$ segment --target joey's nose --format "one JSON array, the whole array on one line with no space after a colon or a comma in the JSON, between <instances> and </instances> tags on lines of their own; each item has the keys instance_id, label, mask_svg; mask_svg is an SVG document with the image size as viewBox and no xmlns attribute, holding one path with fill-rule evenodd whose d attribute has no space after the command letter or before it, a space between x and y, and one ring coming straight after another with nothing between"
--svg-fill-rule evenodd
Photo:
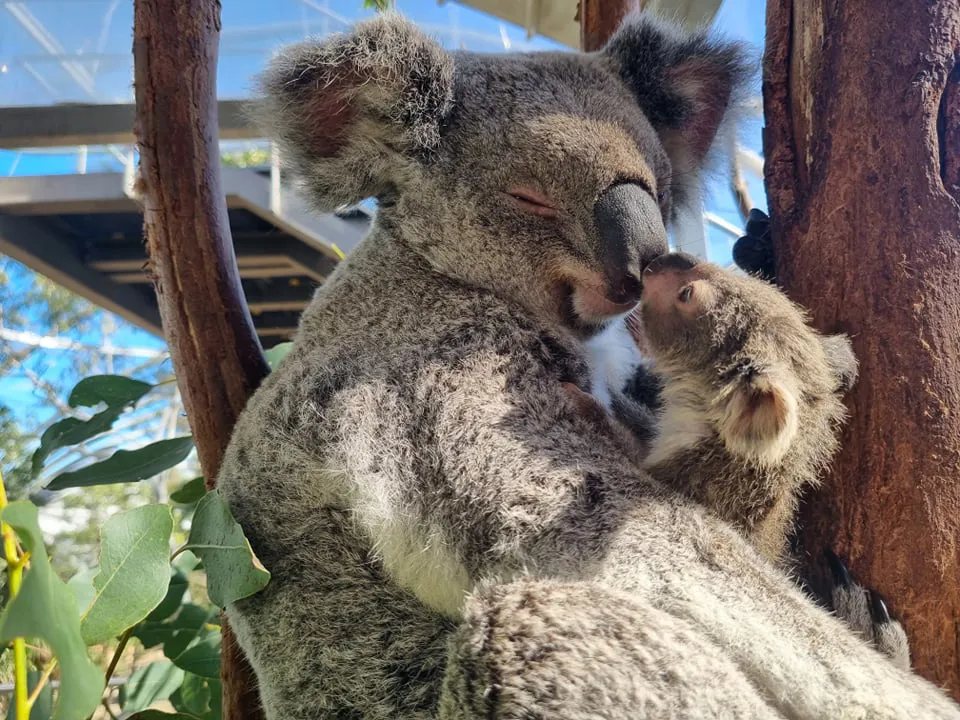
<instances>
[{"instance_id":1,"label":"joey's nose","mask_svg":"<svg viewBox=\"0 0 960 720\"><path fill-rule=\"evenodd\" d=\"M697 257L687 253L679 252L660 255L649 262L644 269L644 275L654 275L666 271L674 271L679 272L689 270L695 267L700 262Z\"/></svg>"}]
</instances>

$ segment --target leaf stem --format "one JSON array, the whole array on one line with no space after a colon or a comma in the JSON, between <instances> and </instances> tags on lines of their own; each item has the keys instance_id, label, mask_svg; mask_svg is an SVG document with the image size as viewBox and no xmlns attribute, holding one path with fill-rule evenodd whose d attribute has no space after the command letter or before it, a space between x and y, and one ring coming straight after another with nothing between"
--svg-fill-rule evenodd
<instances>
[{"instance_id":1,"label":"leaf stem","mask_svg":"<svg viewBox=\"0 0 960 720\"><path fill-rule=\"evenodd\" d=\"M171 563L177 556L178 556L184 552L189 549L188 545L189 544L185 543L173 551L169 559Z\"/></svg>"},{"instance_id":2,"label":"leaf stem","mask_svg":"<svg viewBox=\"0 0 960 720\"><path fill-rule=\"evenodd\" d=\"M24 638L15 638L13 642L14 654L14 703L16 720L28 720L29 716L26 643ZM0 533L2 533L4 550L9 576L9 602L13 602L20 589L23 575L23 564L17 550L17 540L13 528L6 523L0 523ZM0 474L0 512L7 506L7 498L3 481L2 474Z\"/></svg>"},{"instance_id":3,"label":"leaf stem","mask_svg":"<svg viewBox=\"0 0 960 720\"><path fill-rule=\"evenodd\" d=\"M51 676L53 671L57 665L57 660L54 658L46 668L27 700L28 710L32 708L43 688Z\"/></svg>"},{"instance_id":4,"label":"leaf stem","mask_svg":"<svg viewBox=\"0 0 960 720\"><path fill-rule=\"evenodd\" d=\"M106 671L105 680L105 685L109 688L109 682L117 666L122 655L135 627L131 626L122 635L109 665Z\"/></svg>"}]
</instances>

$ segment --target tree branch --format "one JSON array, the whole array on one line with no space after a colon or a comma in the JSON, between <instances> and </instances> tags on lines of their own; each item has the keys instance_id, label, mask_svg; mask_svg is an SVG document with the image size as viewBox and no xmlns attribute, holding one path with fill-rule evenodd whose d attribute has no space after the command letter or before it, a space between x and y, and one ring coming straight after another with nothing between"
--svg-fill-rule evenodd
<instances>
[{"instance_id":1,"label":"tree branch","mask_svg":"<svg viewBox=\"0 0 960 720\"><path fill-rule=\"evenodd\" d=\"M241 289L221 181L215 80L221 9L217 0L136 0L134 7L134 57L136 100L136 133L141 154L141 179L148 250L164 331L207 484L213 486L236 419L250 396L269 371ZM222 650L223 720L261 717L255 680L224 620Z\"/></svg>"}]
</instances>

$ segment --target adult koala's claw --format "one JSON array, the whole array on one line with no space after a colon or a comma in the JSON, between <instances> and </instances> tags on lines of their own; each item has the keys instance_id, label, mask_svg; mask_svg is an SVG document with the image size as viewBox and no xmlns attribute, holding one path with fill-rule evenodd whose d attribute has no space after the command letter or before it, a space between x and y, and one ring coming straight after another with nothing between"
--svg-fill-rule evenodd
<instances>
[{"instance_id":1,"label":"adult koala's claw","mask_svg":"<svg viewBox=\"0 0 960 720\"><path fill-rule=\"evenodd\" d=\"M891 617L884 601L877 591L869 590L870 608L872 620L877 624L883 624L891 622Z\"/></svg>"},{"instance_id":2,"label":"adult koala's claw","mask_svg":"<svg viewBox=\"0 0 960 720\"><path fill-rule=\"evenodd\" d=\"M769 217L763 212L755 208L750 210L745 227L745 234L736 241L733 247L733 258L738 267L750 274L755 275L772 282L776 280L776 263L771 234L771 226Z\"/></svg>"},{"instance_id":3,"label":"adult koala's claw","mask_svg":"<svg viewBox=\"0 0 960 720\"><path fill-rule=\"evenodd\" d=\"M899 667L906 669L910 669L910 656L909 643L904 628L890 613L887 605L879 593L862 585L854 579L846 565L835 553L828 549L823 551L833 577L833 587L831 593L831 601L835 614L856 632Z\"/></svg>"},{"instance_id":4,"label":"adult koala's claw","mask_svg":"<svg viewBox=\"0 0 960 720\"><path fill-rule=\"evenodd\" d=\"M849 588L852 582L848 568L838 556L829 549L825 549L824 554L829 565L835 586Z\"/></svg>"}]
</instances>

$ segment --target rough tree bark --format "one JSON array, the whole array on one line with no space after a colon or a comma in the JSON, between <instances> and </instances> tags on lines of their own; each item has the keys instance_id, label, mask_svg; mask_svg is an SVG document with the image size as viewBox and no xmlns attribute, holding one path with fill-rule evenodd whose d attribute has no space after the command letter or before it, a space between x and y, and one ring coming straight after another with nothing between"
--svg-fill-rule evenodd
<instances>
[{"instance_id":1,"label":"rough tree bark","mask_svg":"<svg viewBox=\"0 0 960 720\"><path fill-rule=\"evenodd\" d=\"M878 590L908 629L916 670L960 698L960 234L960 76L956 64L960 47L960 0L909 2L902 0L768 0L763 87L766 123L764 136L765 174L781 283L793 298L810 308L819 329L850 333L862 364L861 377L849 401L852 417L833 473L803 507L800 537L813 587L822 591L826 580L819 553L828 546L848 559L857 577Z\"/></svg>"},{"instance_id":2,"label":"rough tree bark","mask_svg":"<svg viewBox=\"0 0 960 720\"><path fill-rule=\"evenodd\" d=\"M580 23L581 50L588 52L599 50L607 41L619 26L626 15L631 12L642 8L645 0L582 0L578 3L576 21Z\"/></svg>"},{"instance_id":3,"label":"rough tree bark","mask_svg":"<svg viewBox=\"0 0 960 720\"><path fill-rule=\"evenodd\" d=\"M137 137L141 155L141 180L148 251L164 329L179 386L208 486L212 486L237 416L268 370L241 288L221 182L215 78L220 27L220 4L215 0L135 0L134 51ZM262 717L255 678L223 617L222 676L224 720Z\"/></svg>"}]
</instances>

